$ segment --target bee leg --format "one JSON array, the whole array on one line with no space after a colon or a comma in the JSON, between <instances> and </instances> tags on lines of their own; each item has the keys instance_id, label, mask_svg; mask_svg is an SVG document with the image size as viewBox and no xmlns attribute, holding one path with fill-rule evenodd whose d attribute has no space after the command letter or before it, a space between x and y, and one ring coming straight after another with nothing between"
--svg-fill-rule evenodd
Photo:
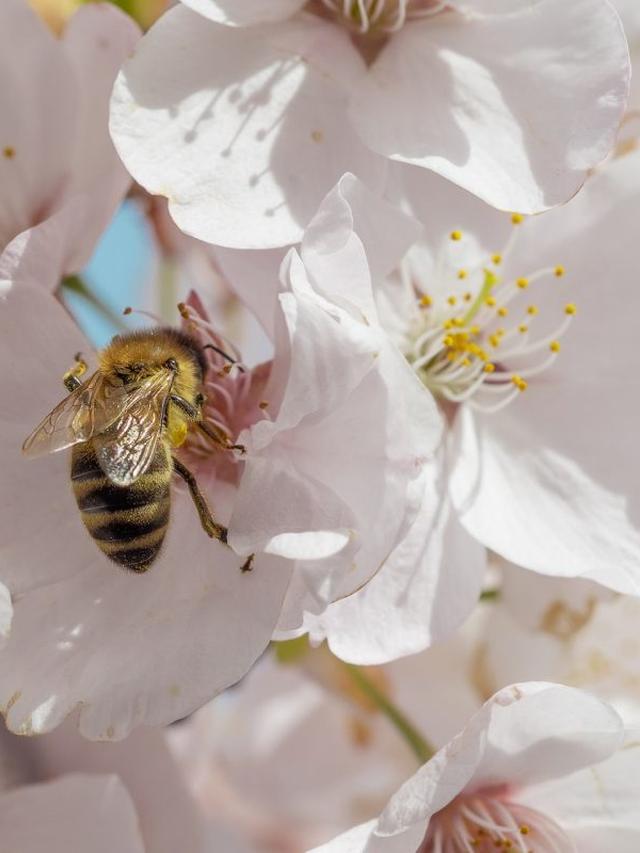
<instances>
[{"instance_id":1,"label":"bee leg","mask_svg":"<svg viewBox=\"0 0 640 853\"><path fill-rule=\"evenodd\" d=\"M240 444L232 444L228 435L220 428L212 424L201 421L197 421L195 426L211 439L224 450L239 450L243 455L246 451L245 446Z\"/></svg>"},{"instance_id":2,"label":"bee leg","mask_svg":"<svg viewBox=\"0 0 640 853\"><path fill-rule=\"evenodd\" d=\"M74 357L76 364L63 374L63 382L65 386L70 393L82 384L80 377L86 373L88 366L82 357L81 353L77 353Z\"/></svg>"},{"instance_id":3,"label":"bee leg","mask_svg":"<svg viewBox=\"0 0 640 853\"><path fill-rule=\"evenodd\" d=\"M215 521L194 476L188 468L175 457L172 457L175 471L186 483L199 516L202 527L209 536L227 545L227 528ZM254 556L250 554L241 567L241 572L251 571Z\"/></svg>"},{"instance_id":4,"label":"bee leg","mask_svg":"<svg viewBox=\"0 0 640 853\"><path fill-rule=\"evenodd\" d=\"M186 400L178 395L172 394L170 398L172 402L180 408L189 418L195 422L196 427L216 443L221 449L228 450L238 450L244 453L246 449L243 445L236 444L232 444L228 435L220 428L212 424L207 423L200 420L201 414L200 409L193 406ZM200 401L204 401L202 395L199 396Z\"/></svg>"}]
</instances>

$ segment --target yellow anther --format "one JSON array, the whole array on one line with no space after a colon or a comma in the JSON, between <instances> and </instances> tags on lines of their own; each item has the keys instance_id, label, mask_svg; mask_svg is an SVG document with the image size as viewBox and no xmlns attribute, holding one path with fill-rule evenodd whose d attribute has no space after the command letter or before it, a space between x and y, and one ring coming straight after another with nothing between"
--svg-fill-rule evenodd
<instances>
[{"instance_id":1,"label":"yellow anther","mask_svg":"<svg viewBox=\"0 0 640 853\"><path fill-rule=\"evenodd\" d=\"M443 338L443 342L444 346L450 347L454 345L455 341L454 336L450 335L448 335Z\"/></svg>"},{"instance_id":2,"label":"yellow anther","mask_svg":"<svg viewBox=\"0 0 640 853\"><path fill-rule=\"evenodd\" d=\"M487 362L484 366L484 372L491 373L495 372L495 366L492 362Z\"/></svg>"},{"instance_id":3,"label":"yellow anther","mask_svg":"<svg viewBox=\"0 0 640 853\"><path fill-rule=\"evenodd\" d=\"M461 317L456 317L452 319L452 323L454 327L463 327L464 325L464 319Z\"/></svg>"},{"instance_id":4,"label":"yellow anther","mask_svg":"<svg viewBox=\"0 0 640 853\"><path fill-rule=\"evenodd\" d=\"M469 333L473 335L476 335L480 333L480 328L478 325L474 325L469 328Z\"/></svg>"},{"instance_id":5,"label":"yellow anther","mask_svg":"<svg viewBox=\"0 0 640 853\"><path fill-rule=\"evenodd\" d=\"M506 329L503 327L498 327L500 328L496 329L495 334L499 336L500 337L504 336L506 333Z\"/></svg>"},{"instance_id":6,"label":"yellow anther","mask_svg":"<svg viewBox=\"0 0 640 853\"><path fill-rule=\"evenodd\" d=\"M453 241L460 241L462 238L462 232L458 230L455 230L450 233L450 239Z\"/></svg>"},{"instance_id":7,"label":"yellow anther","mask_svg":"<svg viewBox=\"0 0 640 853\"><path fill-rule=\"evenodd\" d=\"M488 339L491 346L495 348L499 346L500 344L500 337L495 334L491 334Z\"/></svg>"},{"instance_id":8,"label":"yellow anther","mask_svg":"<svg viewBox=\"0 0 640 853\"><path fill-rule=\"evenodd\" d=\"M447 298L447 301L449 305L453 306L456 304L457 300L457 298L456 297L452 295Z\"/></svg>"},{"instance_id":9,"label":"yellow anther","mask_svg":"<svg viewBox=\"0 0 640 853\"><path fill-rule=\"evenodd\" d=\"M565 307L565 313L568 315L575 315L577 312L577 306L573 303L568 303Z\"/></svg>"},{"instance_id":10,"label":"yellow anther","mask_svg":"<svg viewBox=\"0 0 640 853\"><path fill-rule=\"evenodd\" d=\"M511 216L511 221L513 225L517 225L521 224L524 220L524 216L521 214L517 213L513 213Z\"/></svg>"},{"instance_id":11,"label":"yellow anther","mask_svg":"<svg viewBox=\"0 0 640 853\"><path fill-rule=\"evenodd\" d=\"M529 280L525 277L521 277L516 280L517 287L521 289L525 289L527 288L529 284Z\"/></svg>"},{"instance_id":12,"label":"yellow anther","mask_svg":"<svg viewBox=\"0 0 640 853\"><path fill-rule=\"evenodd\" d=\"M497 310L497 314L502 317L506 317L508 314L508 310L505 306L501 307Z\"/></svg>"},{"instance_id":13,"label":"yellow anther","mask_svg":"<svg viewBox=\"0 0 640 853\"><path fill-rule=\"evenodd\" d=\"M449 350L446 356L448 360L453 361L457 358L457 353L453 350Z\"/></svg>"},{"instance_id":14,"label":"yellow anther","mask_svg":"<svg viewBox=\"0 0 640 853\"><path fill-rule=\"evenodd\" d=\"M492 296L488 296L485 301L486 305L490 307L494 307L496 304L496 299Z\"/></svg>"},{"instance_id":15,"label":"yellow anther","mask_svg":"<svg viewBox=\"0 0 640 853\"><path fill-rule=\"evenodd\" d=\"M457 275L458 279L463 280L467 278L468 274L468 272L464 269L460 269Z\"/></svg>"},{"instance_id":16,"label":"yellow anther","mask_svg":"<svg viewBox=\"0 0 640 853\"><path fill-rule=\"evenodd\" d=\"M522 377L517 374L513 374L511 378L512 383L517 387L519 391L525 391L527 387L527 383Z\"/></svg>"},{"instance_id":17,"label":"yellow anther","mask_svg":"<svg viewBox=\"0 0 640 853\"><path fill-rule=\"evenodd\" d=\"M500 265L502 261L502 255L498 253L492 255L492 262L496 265Z\"/></svg>"},{"instance_id":18,"label":"yellow anther","mask_svg":"<svg viewBox=\"0 0 640 853\"><path fill-rule=\"evenodd\" d=\"M532 316L534 316L538 314L538 310L537 306L532 304L527 307L527 313Z\"/></svg>"},{"instance_id":19,"label":"yellow anther","mask_svg":"<svg viewBox=\"0 0 640 853\"><path fill-rule=\"evenodd\" d=\"M15 150L13 146L5 146L3 149L3 156L8 159L12 159L15 155Z\"/></svg>"},{"instance_id":20,"label":"yellow anther","mask_svg":"<svg viewBox=\"0 0 640 853\"><path fill-rule=\"evenodd\" d=\"M555 340L550 343L549 349L550 347L551 352L556 353L560 351L560 342L556 340Z\"/></svg>"},{"instance_id":21,"label":"yellow anther","mask_svg":"<svg viewBox=\"0 0 640 853\"><path fill-rule=\"evenodd\" d=\"M420 299L419 302L422 307L429 307L432 305L432 301L431 297L426 294L423 294Z\"/></svg>"},{"instance_id":22,"label":"yellow anther","mask_svg":"<svg viewBox=\"0 0 640 853\"><path fill-rule=\"evenodd\" d=\"M554 274L556 277L560 277L564 276L565 272L565 268L561 265L557 265L554 269Z\"/></svg>"},{"instance_id":23,"label":"yellow anther","mask_svg":"<svg viewBox=\"0 0 640 853\"><path fill-rule=\"evenodd\" d=\"M461 364L466 367L467 367L471 366L471 362L469 358L466 357L462 359Z\"/></svg>"},{"instance_id":24,"label":"yellow anther","mask_svg":"<svg viewBox=\"0 0 640 853\"><path fill-rule=\"evenodd\" d=\"M453 328L453 321L450 319L448 319L443 322L443 328L446 330Z\"/></svg>"},{"instance_id":25,"label":"yellow anther","mask_svg":"<svg viewBox=\"0 0 640 853\"><path fill-rule=\"evenodd\" d=\"M466 292L463 297L463 298L465 302L469 302L471 301L473 297L472 293L468 292Z\"/></svg>"},{"instance_id":26,"label":"yellow anther","mask_svg":"<svg viewBox=\"0 0 640 853\"><path fill-rule=\"evenodd\" d=\"M524 825L520 826L519 830L522 835L528 835L530 831L530 829L527 825Z\"/></svg>"},{"instance_id":27,"label":"yellow anther","mask_svg":"<svg viewBox=\"0 0 640 853\"><path fill-rule=\"evenodd\" d=\"M518 331L523 334L527 332L528 330L528 326L525 324L520 324L518 327Z\"/></svg>"}]
</instances>

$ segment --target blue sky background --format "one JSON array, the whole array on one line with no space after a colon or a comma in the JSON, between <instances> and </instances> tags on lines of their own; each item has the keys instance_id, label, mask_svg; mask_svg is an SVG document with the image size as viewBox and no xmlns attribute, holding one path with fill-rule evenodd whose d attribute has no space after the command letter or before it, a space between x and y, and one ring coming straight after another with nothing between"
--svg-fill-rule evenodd
<instances>
[{"instance_id":1,"label":"blue sky background","mask_svg":"<svg viewBox=\"0 0 640 853\"><path fill-rule=\"evenodd\" d=\"M134 202L124 201L98 244L91 261L81 276L99 300L115 314L120 316L124 325L131 327L142 325L144 319L137 317L126 318L121 316L123 308L127 306L137 307L141 305L145 285L154 270L154 249L152 240L143 217ZM115 324L87 302L80 294L66 293L65 300L85 333L98 348L104 346L118 330Z\"/></svg>"}]
</instances>

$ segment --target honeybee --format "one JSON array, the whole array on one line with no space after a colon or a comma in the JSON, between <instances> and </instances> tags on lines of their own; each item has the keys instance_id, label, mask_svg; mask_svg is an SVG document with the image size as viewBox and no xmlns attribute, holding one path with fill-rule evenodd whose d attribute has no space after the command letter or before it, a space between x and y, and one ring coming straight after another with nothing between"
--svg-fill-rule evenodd
<instances>
[{"instance_id":1,"label":"honeybee","mask_svg":"<svg viewBox=\"0 0 640 853\"><path fill-rule=\"evenodd\" d=\"M99 355L99 368L84 383L81 379L88 367L78 353L75 365L62 378L69 395L49 413L24 442L23 453L29 458L71 447L71 484L84 525L102 552L111 560L138 574L147 571L159 554L169 524L171 476L175 473L185 481L206 534L226 544L228 529L214 519L192 473L171 451L182 443L191 425L203 431L224 451L239 449L219 427L202 421L202 405L205 399L201 390L207 366L204 350L191 336L172 328L160 328L117 335ZM241 567L244 572L251 568L252 556Z\"/></svg>"}]
</instances>

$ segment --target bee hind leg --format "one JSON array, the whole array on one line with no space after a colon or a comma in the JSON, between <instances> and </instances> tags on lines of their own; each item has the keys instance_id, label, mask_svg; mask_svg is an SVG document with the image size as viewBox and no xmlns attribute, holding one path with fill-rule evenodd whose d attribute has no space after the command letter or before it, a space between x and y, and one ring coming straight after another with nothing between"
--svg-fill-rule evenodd
<instances>
[{"instance_id":1,"label":"bee hind leg","mask_svg":"<svg viewBox=\"0 0 640 853\"><path fill-rule=\"evenodd\" d=\"M88 366L84 360L81 353L77 353L74 357L75 363L73 367L66 371L63 377L63 382L65 386L70 393L82 384L80 377L86 373Z\"/></svg>"},{"instance_id":2,"label":"bee hind leg","mask_svg":"<svg viewBox=\"0 0 640 853\"><path fill-rule=\"evenodd\" d=\"M174 470L186 483L199 516L202 527L209 537L216 539L227 546L227 528L215 521L204 497L198 486L196 479L190 470L174 456L173 461ZM253 562L254 555L250 555L240 568L243 573L251 570Z\"/></svg>"}]
</instances>

